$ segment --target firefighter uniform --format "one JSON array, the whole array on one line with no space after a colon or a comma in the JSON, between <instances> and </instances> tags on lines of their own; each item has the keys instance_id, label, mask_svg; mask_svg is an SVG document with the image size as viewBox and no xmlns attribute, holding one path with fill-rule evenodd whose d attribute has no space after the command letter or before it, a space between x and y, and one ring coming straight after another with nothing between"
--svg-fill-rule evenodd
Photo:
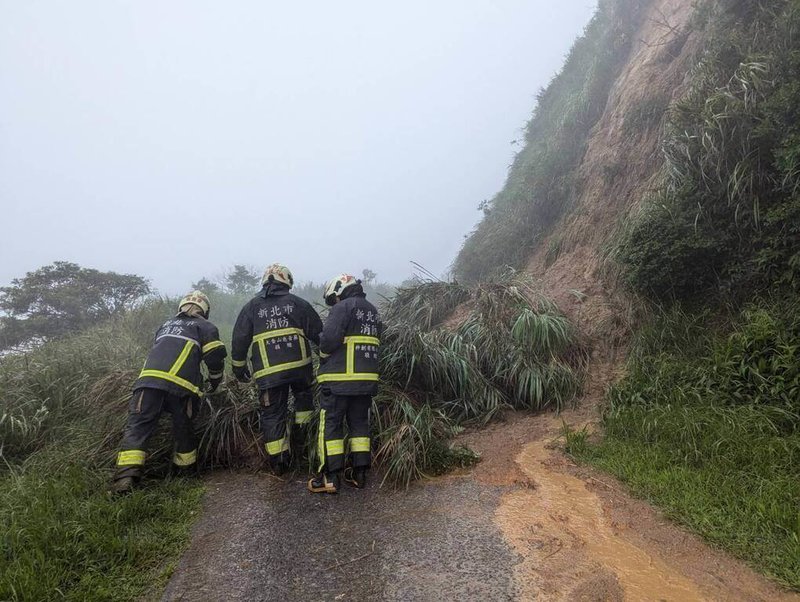
<instances>
[{"instance_id":1,"label":"firefighter uniform","mask_svg":"<svg viewBox=\"0 0 800 602\"><path fill-rule=\"evenodd\" d=\"M265 449L274 470L280 474L288 465L290 458L289 445L290 435L287 429L288 402L290 389L294 397L294 424L296 428L292 438L300 449L305 438L305 428L313 415L313 368L310 342L318 345L322 324L319 315L307 301L290 293L291 277L290 272L286 283L267 279L260 293L243 307L233 329L232 360L234 373L240 381L246 382L254 378L259 389L259 414ZM248 368L248 351L251 364Z\"/></svg>"},{"instance_id":2,"label":"firefighter uniform","mask_svg":"<svg viewBox=\"0 0 800 602\"><path fill-rule=\"evenodd\" d=\"M329 481L339 483L338 474L345 468L345 451L349 452L350 465L355 472L362 474L360 482L347 481L359 487L363 486L363 476L371 463L370 414L373 396L377 391L379 376L379 349L382 326L378 311L367 299L360 282L345 274L338 278L344 281L344 286L331 309L320 338L320 354L321 362L317 380L322 392L318 450L322 483L326 474ZM308 487L313 491L322 491L312 479ZM347 451L345 445L344 424L346 420L348 431ZM335 487L327 492L335 493Z\"/></svg>"},{"instance_id":3,"label":"firefighter uniform","mask_svg":"<svg viewBox=\"0 0 800 602\"><path fill-rule=\"evenodd\" d=\"M201 361L206 363L213 387L222 379L226 354L225 346L219 339L218 329L200 314L193 315L181 312L159 328L143 369L134 384L134 392L129 404L129 416L116 464L115 482L126 480L126 485L120 491L129 489L131 482L140 479L146 456L147 443L157 427L162 411L171 414L175 444L173 463L182 468L193 466L197 459L197 449L192 426L192 416L196 413L202 391Z\"/></svg>"}]
</instances>

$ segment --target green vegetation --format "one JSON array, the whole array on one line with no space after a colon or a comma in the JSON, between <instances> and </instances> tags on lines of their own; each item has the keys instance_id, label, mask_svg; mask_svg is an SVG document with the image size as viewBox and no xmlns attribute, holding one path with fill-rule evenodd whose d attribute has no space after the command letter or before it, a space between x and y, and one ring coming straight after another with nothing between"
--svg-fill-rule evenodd
<instances>
[{"instance_id":1,"label":"green vegetation","mask_svg":"<svg viewBox=\"0 0 800 602\"><path fill-rule=\"evenodd\" d=\"M50 600L60 598L71 600L135 600L148 588L163 583L186 541L191 514L197 510L202 487L196 482L168 480L158 482L128 498L111 502L106 493L114 449L120 438L131 385L155 329L172 307L156 300L82 333L52 341L29 353L4 357L0 363L0 436L4 471L0 476L0 599ZM167 449L164 439L156 441L156 449Z\"/></svg>"},{"instance_id":2,"label":"green vegetation","mask_svg":"<svg viewBox=\"0 0 800 602\"><path fill-rule=\"evenodd\" d=\"M10 286L0 288L0 350L6 349L51 339L85 328L97 322L121 314L151 293L148 281L136 275L126 275L83 268L73 263L60 261L28 273L25 277L13 280Z\"/></svg>"},{"instance_id":3,"label":"green vegetation","mask_svg":"<svg viewBox=\"0 0 800 602\"><path fill-rule=\"evenodd\" d=\"M83 331L48 342L24 354L9 355L0 359L0 454L4 468L0 480L0 599L55 599L132 600L163 583L186 542L192 516L196 512L203 485L195 481L157 478L131 497L112 501L105 492L125 420L131 386L157 327L174 312L174 300L151 300L135 309ZM456 284L431 282L401 289L394 300L384 302L387 328L383 346L384 382L373 409L376 464L389 484L404 486L412 480L476 462L475 454L447 441L466 424L486 422L504 407L557 407L573 398L578 390L583 356L575 345L570 325L543 300L537 298L526 281L512 275L508 284L481 287L471 292ZM259 462L260 454L256 396L252 387L229 380L220 392L207 397L195 422L200 439L199 464L205 468L245 466ZM248 295L231 295L218 290L212 294L212 319L227 333ZM151 445L148 470L160 477L168 473L171 443L166 423ZM461 305L465 322L446 327L441 322Z\"/></svg>"},{"instance_id":4,"label":"green vegetation","mask_svg":"<svg viewBox=\"0 0 800 602\"><path fill-rule=\"evenodd\" d=\"M767 4L753 1L705 1L693 24L703 32L704 48L693 71L690 92L671 108L666 130L663 184L644 212L635 219L615 250L629 286L643 295L664 302L679 300L694 301L701 297L734 294L740 299L774 286L800 290L800 70L800 5L790 0L778 0Z\"/></svg>"},{"instance_id":5,"label":"green vegetation","mask_svg":"<svg viewBox=\"0 0 800 602\"><path fill-rule=\"evenodd\" d=\"M569 452L610 472L627 482L635 492L665 508L667 514L796 590L800 587L800 369L800 302L753 305L731 316L731 323L714 325L720 315L688 314L676 306L639 334L626 378L612 389L610 405L604 418L605 436L601 442L591 445L583 433L568 436Z\"/></svg>"},{"instance_id":6,"label":"green vegetation","mask_svg":"<svg viewBox=\"0 0 800 602\"><path fill-rule=\"evenodd\" d=\"M666 157L660 189L625 227L611 253L629 287L648 304L660 307L635 338L626 377L612 389L604 419L605 439L594 443L582 432L567 436L571 453L621 477L638 493L664 507L669 515L796 590L800 588L800 308L796 296L800 285L800 163L800 4L794 0L758 1L707 1L698 3L692 25L704 39L686 96L670 108L665 133Z\"/></svg>"},{"instance_id":7,"label":"green vegetation","mask_svg":"<svg viewBox=\"0 0 800 602\"><path fill-rule=\"evenodd\" d=\"M539 298L525 278L511 273L504 280L506 284L486 284L471 291L455 283L427 282L398 289L396 296L384 305L385 332L382 341L382 385L373 407L376 464L383 472L384 482L405 487L413 480L474 462L477 458L468 450L448 445L448 440L466 425L487 423L503 409L516 408L524 409L559 408L573 399L580 389L584 357L569 323L546 300ZM227 390L211 398L201 419L205 433L199 454L207 465L240 465L250 462L258 445L256 405L251 388L229 383ZM453 324L442 323L455 310L463 314L463 321ZM313 446L309 465L316 466Z\"/></svg>"},{"instance_id":8,"label":"green vegetation","mask_svg":"<svg viewBox=\"0 0 800 602\"><path fill-rule=\"evenodd\" d=\"M552 304L538 295L524 276L508 272L501 283L489 283L470 289L452 283L430 282L409 288L401 288L385 312L386 331L382 343L382 377L384 385L376 401L376 414L379 425L377 458L382 461L387 480L403 485L425 474L441 472L449 464L462 465L473 460L468 450L443 448L442 441L468 424L484 424L505 408L534 409L559 408L574 399L580 389L585 358L571 326ZM461 319L449 324L443 323L454 311Z\"/></svg>"},{"instance_id":9,"label":"green vegetation","mask_svg":"<svg viewBox=\"0 0 800 602\"><path fill-rule=\"evenodd\" d=\"M490 202L483 205L484 217L465 242L454 264L454 272L460 280L469 282L488 279L509 266L521 268L538 243L567 211L576 195L575 171L583 157L590 132L601 116L606 106L610 89L627 57L650 0L605 0L600 2L596 14L570 52L562 70L538 96L536 109L526 128L524 147L515 158L503 188Z\"/></svg>"},{"instance_id":10,"label":"green vegetation","mask_svg":"<svg viewBox=\"0 0 800 602\"><path fill-rule=\"evenodd\" d=\"M165 584L186 541L192 516L197 511L203 488L198 482L178 479L157 483L122 499L111 502L103 492L108 480L107 474L70 462L27 470L23 474L4 477L0 483L0 524L4 532L0 560L0 597L4 600L138 600L143 592L157 590Z\"/></svg>"}]
</instances>

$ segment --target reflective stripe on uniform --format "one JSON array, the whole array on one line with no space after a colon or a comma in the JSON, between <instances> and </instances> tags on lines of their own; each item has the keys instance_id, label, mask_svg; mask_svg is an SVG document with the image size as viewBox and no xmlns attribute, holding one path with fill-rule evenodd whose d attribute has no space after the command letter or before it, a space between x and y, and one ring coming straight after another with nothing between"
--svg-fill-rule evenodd
<instances>
[{"instance_id":1,"label":"reflective stripe on uniform","mask_svg":"<svg viewBox=\"0 0 800 602\"><path fill-rule=\"evenodd\" d=\"M266 367L254 373L253 377L257 379L271 374L305 366L311 364L312 361L310 357L292 362L290 362Z\"/></svg>"},{"instance_id":2,"label":"reflective stripe on uniform","mask_svg":"<svg viewBox=\"0 0 800 602\"><path fill-rule=\"evenodd\" d=\"M318 453L320 461L319 470L321 472L325 465L325 455L324 434L326 413L326 409L320 409L320 415L317 446L318 448Z\"/></svg>"},{"instance_id":3,"label":"reflective stripe on uniform","mask_svg":"<svg viewBox=\"0 0 800 602\"><path fill-rule=\"evenodd\" d=\"M337 373L330 373L328 374L320 374L317 378L317 382L320 383L335 381L337 382L342 381L379 381L380 379L379 374L375 373L355 373L351 374Z\"/></svg>"},{"instance_id":4,"label":"reflective stripe on uniform","mask_svg":"<svg viewBox=\"0 0 800 602\"><path fill-rule=\"evenodd\" d=\"M284 437L278 440L266 442L265 447L268 454L272 456L278 455L285 451L289 450L289 443L288 439L285 435Z\"/></svg>"},{"instance_id":5,"label":"reflective stripe on uniform","mask_svg":"<svg viewBox=\"0 0 800 602\"><path fill-rule=\"evenodd\" d=\"M178 376L177 375L185 363L195 343L194 341L187 341L178 357L168 372L154 369L145 369L141 371L139 378L149 377L160 378L178 385L187 389L196 395L200 395L200 389L189 381Z\"/></svg>"},{"instance_id":6,"label":"reflective stripe on uniform","mask_svg":"<svg viewBox=\"0 0 800 602\"><path fill-rule=\"evenodd\" d=\"M370 452L370 437L351 437L349 441L350 451L353 452Z\"/></svg>"},{"instance_id":7,"label":"reflective stripe on uniform","mask_svg":"<svg viewBox=\"0 0 800 602\"><path fill-rule=\"evenodd\" d=\"M254 354L257 347L263 368L255 372L252 376L256 379L273 374L305 366L312 363L312 359L307 353L307 348L304 339L306 338L302 329L296 328L285 328L283 329L275 330L262 333L253 337L251 348ZM300 345L301 359L294 361L270 366L267 354L265 341L276 337L296 335L300 338Z\"/></svg>"},{"instance_id":8,"label":"reflective stripe on uniform","mask_svg":"<svg viewBox=\"0 0 800 602\"><path fill-rule=\"evenodd\" d=\"M193 343L191 342L187 342L184 347L181 353L172 366L169 372L174 375L178 373L181 369L185 363L191 351Z\"/></svg>"},{"instance_id":9,"label":"reflective stripe on uniform","mask_svg":"<svg viewBox=\"0 0 800 602\"><path fill-rule=\"evenodd\" d=\"M187 466L191 465L195 463L197 459L197 450L193 450L185 453L180 453L176 452L173 457L173 463L178 466Z\"/></svg>"},{"instance_id":10,"label":"reflective stripe on uniform","mask_svg":"<svg viewBox=\"0 0 800 602\"><path fill-rule=\"evenodd\" d=\"M344 454L344 439L335 439L333 440L329 440L325 442L327 456L340 455Z\"/></svg>"},{"instance_id":11,"label":"reflective stripe on uniform","mask_svg":"<svg viewBox=\"0 0 800 602\"><path fill-rule=\"evenodd\" d=\"M295 411L294 423L299 425L308 423L311 419L314 411L308 410L304 411Z\"/></svg>"},{"instance_id":12,"label":"reflective stripe on uniform","mask_svg":"<svg viewBox=\"0 0 800 602\"><path fill-rule=\"evenodd\" d=\"M142 450L123 450L118 453L116 465L119 466L139 466L145 464L146 452Z\"/></svg>"},{"instance_id":13,"label":"reflective stripe on uniform","mask_svg":"<svg viewBox=\"0 0 800 602\"><path fill-rule=\"evenodd\" d=\"M293 327L291 328L287 328L269 331L261 333L253 337L253 342L256 342L260 340L265 340L281 336L294 335L298 335L305 340L305 335L302 329Z\"/></svg>"},{"instance_id":14,"label":"reflective stripe on uniform","mask_svg":"<svg viewBox=\"0 0 800 602\"><path fill-rule=\"evenodd\" d=\"M247 360L233 360L232 358L231 362L233 367L246 367L247 365Z\"/></svg>"},{"instance_id":15,"label":"reflective stripe on uniform","mask_svg":"<svg viewBox=\"0 0 800 602\"><path fill-rule=\"evenodd\" d=\"M151 377L156 378L160 378L174 383L185 388L195 394L200 396L200 389L190 382L173 374L158 370L144 370L140 373L139 378Z\"/></svg>"},{"instance_id":16,"label":"reflective stripe on uniform","mask_svg":"<svg viewBox=\"0 0 800 602\"><path fill-rule=\"evenodd\" d=\"M202 348L202 353L205 354L212 350L220 347L224 347L224 345L221 341L217 340L216 341L212 341L206 344Z\"/></svg>"},{"instance_id":17,"label":"reflective stripe on uniform","mask_svg":"<svg viewBox=\"0 0 800 602\"><path fill-rule=\"evenodd\" d=\"M174 338L179 339L190 342L200 347L200 342L192 338L181 335L173 334L162 334L156 338L156 342L164 338Z\"/></svg>"},{"instance_id":18,"label":"reflective stripe on uniform","mask_svg":"<svg viewBox=\"0 0 800 602\"><path fill-rule=\"evenodd\" d=\"M357 344L362 345L369 345L380 346L380 341L377 337L365 336L346 336L344 340L346 347L346 369L344 373L327 373L319 374L316 381L320 383L329 382L354 381L379 381L379 374L370 372L360 373L355 372L355 347Z\"/></svg>"},{"instance_id":19,"label":"reflective stripe on uniform","mask_svg":"<svg viewBox=\"0 0 800 602\"><path fill-rule=\"evenodd\" d=\"M212 379L218 378L222 377L224 373L223 371L218 371L220 372L209 372L209 378Z\"/></svg>"}]
</instances>

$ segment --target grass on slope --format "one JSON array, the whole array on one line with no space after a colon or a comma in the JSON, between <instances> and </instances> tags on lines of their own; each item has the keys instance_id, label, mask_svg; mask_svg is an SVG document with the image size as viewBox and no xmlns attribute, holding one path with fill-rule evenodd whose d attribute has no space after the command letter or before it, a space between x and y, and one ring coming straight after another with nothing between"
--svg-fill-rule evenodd
<instances>
[{"instance_id":1,"label":"grass on slope","mask_svg":"<svg viewBox=\"0 0 800 602\"><path fill-rule=\"evenodd\" d=\"M199 481L180 479L155 483L124 498L111 500L105 491L108 485L108 473L76 464L52 465L5 476L0 481L0 525L3 531L0 559L0 600L138 600L143 592L157 591L165 585L187 541L191 522L198 509L203 488Z\"/></svg>"},{"instance_id":2,"label":"grass on slope","mask_svg":"<svg viewBox=\"0 0 800 602\"><path fill-rule=\"evenodd\" d=\"M630 485L634 492L664 508L668 515L787 585L800 591L800 306L795 300L751 307L734 315L732 325L720 326L674 308L638 337L626 377L611 390L610 403L604 417L605 437L598 443L589 443L584 432L568 435L568 452L614 474Z\"/></svg>"}]
</instances>

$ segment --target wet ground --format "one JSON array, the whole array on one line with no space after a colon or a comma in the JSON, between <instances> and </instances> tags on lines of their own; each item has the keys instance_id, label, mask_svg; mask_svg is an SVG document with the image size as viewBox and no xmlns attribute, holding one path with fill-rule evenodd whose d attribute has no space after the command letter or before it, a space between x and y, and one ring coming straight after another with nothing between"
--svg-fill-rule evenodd
<instances>
[{"instance_id":1,"label":"wet ground","mask_svg":"<svg viewBox=\"0 0 800 602\"><path fill-rule=\"evenodd\" d=\"M283 482L259 475L235 474L210 482L211 490L206 501L206 514L196 529L194 542L165 593L165 600L212 600L231 599L254 600L439 600L470 599L509 600L515 598L515 583L509 570L498 571L497 566L510 567L516 562L516 553L506 545L499 528L487 520L499 503L503 490L499 487L482 487L468 478L452 479L410 489L409 493L381 490L374 484L364 490L347 489L338 496L308 494L304 480L294 479Z\"/></svg>"},{"instance_id":2,"label":"wet ground","mask_svg":"<svg viewBox=\"0 0 800 602\"><path fill-rule=\"evenodd\" d=\"M280 479L263 474L215 473L209 480L203 515L194 528L193 540L165 592L163 600L431 600L578 600L582 601L655 600L680 601L708 600L799 601L800 596L785 592L734 559L705 545L696 537L676 527L644 503L631 498L613 478L574 465L552 448L562 420L544 416L520 416L466 436L463 441L482 454L483 461L472 470L414 485L407 491L394 491L371 484L365 491L346 488L340 496L312 495L305 490L305 478ZM575 414L562 417L575 424L585 424L586 415Z\"/></svg>"}]
</instances>

